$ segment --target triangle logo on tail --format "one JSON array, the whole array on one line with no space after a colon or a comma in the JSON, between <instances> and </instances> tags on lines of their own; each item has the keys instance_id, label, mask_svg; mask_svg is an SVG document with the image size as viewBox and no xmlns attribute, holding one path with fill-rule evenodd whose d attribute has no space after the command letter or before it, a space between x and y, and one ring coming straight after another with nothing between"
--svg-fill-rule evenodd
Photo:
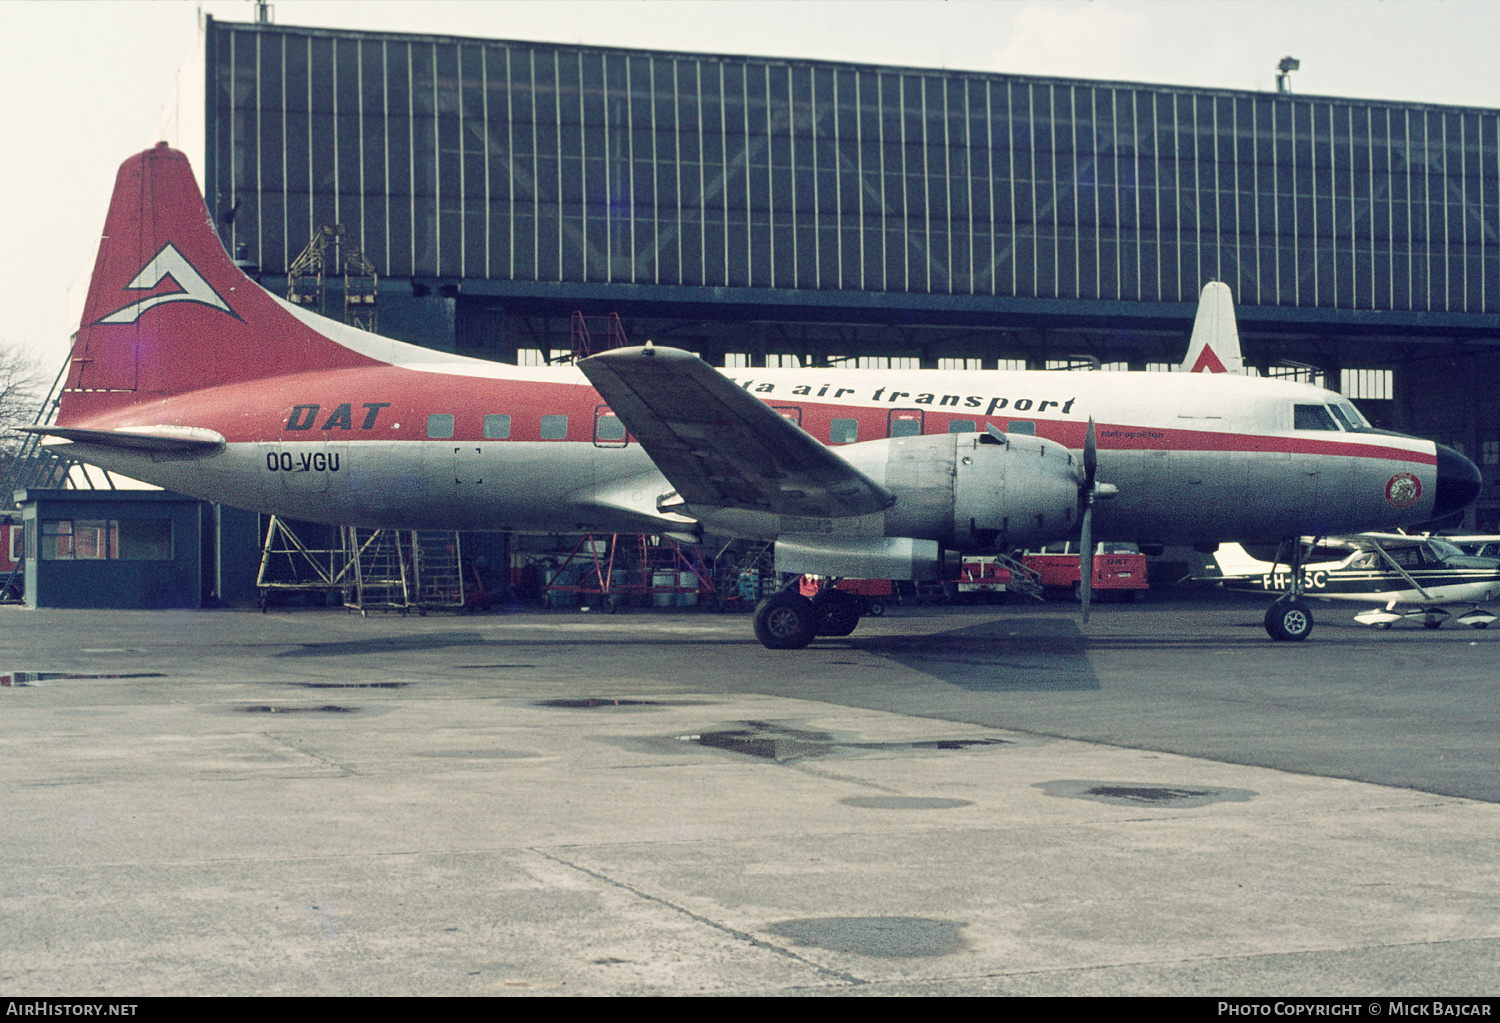
<instances>
[{"instance_id":1,"label":"triangle logo on tail","mask_svg":"<svg viewBox=\"0 0 1500 1023\"><path fill-rule=\"evenodd\" d=\"M1201 372L1222 373L1229 372L1210 346L1205 345L1189 372Z\"/></svg>"},{"instance_id":2,"label":"triangle logo on tail","mask_svg":"<svg viewBox=\"0 0 1500 1023\"><path fill-rule=\"evenodd\" d=\"M185 301L208 306L240 319L224 300L178 250L173 244L167 243L126 286L125 290L137 291L154 290L170 278L179 290L154 294L134 301L99 319L96 324L126 324L135 322L148 310L162 304Z\"/></svg>"}]
</instances>

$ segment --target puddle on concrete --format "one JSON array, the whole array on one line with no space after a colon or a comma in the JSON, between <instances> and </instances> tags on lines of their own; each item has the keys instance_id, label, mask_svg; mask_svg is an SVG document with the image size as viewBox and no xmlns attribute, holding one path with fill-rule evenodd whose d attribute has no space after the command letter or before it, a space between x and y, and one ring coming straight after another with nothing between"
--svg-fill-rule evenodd
<instances>
[{"instance_id":1,"label":"puddle on concrete","mask_svg":"<svg viewBox=\"0 0 1500 1023\"><path fill-rule=\"evenodd\" d=\"M596 697L592 698L539 700L534 706L558 709L595 709L664 706L660 701L609 698L605 697Z\"/></svg>"},{"instance_id":2,"label":"puddle on concrete","mask_svg":"<svg viewBox=\"0 0 1500 1023\"><path fill-rule=\"evenodd\" d=\"M839 800L842 804L858 808L907 810L946 809L972 805L971 801L960 799L928 797L872 796L870 797L849 797Z\"/></svg>"},{"instance_id":3,"label":"puddle on concrete","mask_svg":"<svg viewBox=\"0 0 1500 1023\"><path fill-rule=\"evenodd\" d=\"M111 674L17 671L0 674L0 687L30 687L49 684L55 680L84 680L107 679L151 678L167 677L162 673L149 672L137 673Z\"/></svg>"},{"instance_id":4,"label":"puddle on concrete","mask_svg":"<svg viewBox=\"0 0 1500 1023\"><path fill-rule=\"evenodd\" d=\"M966 946L960 930L967 925L963 922L911 917L831 917L790 920L769 924L765 931L793 941L796 945L883 958L923 958L949 955L962 950Z\"/></svg>"},{"instance_id":5,"label":"puddle on concrete","mask_svg":"<svg viewBox=\"0 0 1500 1023\"><path fill-rule=\"evenodd\" d=\"M291 706L251 705L237 708L240 712L255 714L271 714L284 715L317 713L338 714L349 714L358 713L362 708L328 704L319 706Z\"/></svg>"},{"instance_id":6,"label":"puddle on concrete","mask_svg":"<svg viewBox=\"0 0 1500 1023\"><path fill-rule=\"evenodd\" d=\"M289 683L289 685L310 689L398 689L407 687L412 684L408 682L384 682L350 683L298 682Z\"/></svg>"},{"instance_id":7,"label":"puddle on concrete","mask_svg":"<svg viewBox=\"0 0 1500 1023\"><path fill-rule=\"evenodd\" d=\"M859 742L842 740L827 732L800 729L765 721L746 721L737 728L675 736L674 740L784 763L802 759L813 759L884 752L906 752L922 750L963 750L971 747L1014 745L1010 740L989 737L901 742Z\"/></svg>"},{"instance_id":8,"label":"puddle on concrete","mask_svg":"<svg viewBox=\"0 0 1500 1023\"><path fill-rule=\"evenodd\" d=\"M1179 786L1155 784L1068 780L1039 783L1035 786L1053 796L1086 799L1113 805L1178 809L1199 807L1219 802L1247 802L1259 794L1250 790L1214 787Z\"/></svg>"},{"instance_id":9,"label":"puddle on concrete","mask_svg":"<svg viewBox=\"0 0 1500 1023\"><path fill-rule=\"evenodd\" d=\"M489 669L531 669L539 667L535 664L466 664L452 665L456 669L474 670Z\"/></svg>"}]
</instances>

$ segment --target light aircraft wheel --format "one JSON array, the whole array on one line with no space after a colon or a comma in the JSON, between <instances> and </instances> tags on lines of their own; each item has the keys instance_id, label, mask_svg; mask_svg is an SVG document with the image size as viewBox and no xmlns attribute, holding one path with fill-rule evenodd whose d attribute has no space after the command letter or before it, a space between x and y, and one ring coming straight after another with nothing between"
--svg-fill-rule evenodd
<instances>
[{"instance_id":1,"label":"light aircraft wheel","mask_svg":"<svg viewBox=\"0 0 1500 1023\"><path fill-rule=\"evenodd\" d=\"M1474 629L1484 629L1488 627L1489 622L1479 622L1471 624Z\"/></svg>"},{"instance_id":2,"label":"light aircraft wheel","mask_svg":"<svg viewBox=\"0 0 1500 1023\"><path fill-rule=\"evenodd\" d=\"M753 624L756 637L767 649L797 649L805 647L815 636L817 618L811 601L799 594L782 592L762 600L754 612Z\"/></svg>"},{"instance_id":3,"label":"light aircraft wheel","mask_svg":"<svg viewBox=\"0 0 1500 1023\"><path fill-rule=\"evenodd\" d=\"M838 589L824 589L811 599L817 635L841 637L850 635L858 625L860 614L858 598Z\"/></svg>"},{"instance_id":4,"label":"light aircraft wheel","mask_svg":"<svg viewBox=\"0 0 1500 1023\"><path fill-rule=\"evenodd\" d=\"M886 609L884 604L879 601L870 601L868 607L868 615L875 617L879 617L884 615Z\"/></svg>"},{"instance_id":5,"label":"light aircraft wheel","mask_svg":"<svg viewBox=\"0 0 1500 1023\"><path fill-rule=\"evenodd\" d=\"M1441 627L1442 623L1442 619L1426 618L1423 622L1423 627L1430 630L1435 630Z\"/></svg>"},{"instance_id":6,"label":"light aircraft wheel","mask_svg":"<svg viewBox=\"0 0 1500 1023\"><path fill-rule=\"evenodd\" d=\"M1282 641L1304 641L1313 629L1313 618L1307 605L1299 601L1278 601L1269 608L1264 619L1265 629L1273 640Z\"/></svg>"}]
</instances>

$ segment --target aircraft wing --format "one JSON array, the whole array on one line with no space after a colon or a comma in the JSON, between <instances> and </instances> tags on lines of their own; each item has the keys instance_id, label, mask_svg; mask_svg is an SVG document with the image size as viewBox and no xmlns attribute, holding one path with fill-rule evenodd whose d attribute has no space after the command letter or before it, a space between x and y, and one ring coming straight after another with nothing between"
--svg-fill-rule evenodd
<instances>
[{"instance_id":1,"label":"aircraft wing","mask_svg":"<svg viewBox=\"0 0 1500 1023\"><path fill-rule=\"evenodd\" d=\"M611 408L622 420L690 509L724 508L820 518L855 516L879 511L894 503L894 496L792 422L739 387L695 355L677 349L650 346L612 350L586 359L577 364Z\"/></svg>"}]
</instances>

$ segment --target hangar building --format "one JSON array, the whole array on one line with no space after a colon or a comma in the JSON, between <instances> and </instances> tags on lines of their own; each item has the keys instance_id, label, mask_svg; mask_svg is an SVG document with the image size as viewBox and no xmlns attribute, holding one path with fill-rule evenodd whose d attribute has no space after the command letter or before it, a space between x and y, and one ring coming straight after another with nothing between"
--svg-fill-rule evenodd
<instances>
[{"instance_id":1,"label":"hangar building","mask_svg":"<svg viewBox=\"0 0 1500 1023\"><path fill-rule=\"evenodd\" d=\"M1480 522L1500 516L1500 406L1487 386L1500 333L1500 111L1432 105L807 61L205 21L196 70L184 75L161 135L190 152L228 248L258 266L265 286L284 291L289 268L321 226L340 224L379 274L379 332L438 348L507 361L539 361L570 350L571 313L620 314L629 337L688 347L719 365L831 364L968 367L1084 364L1141 369L1180 360L1198 289L1219 278L1235 291L1246 358L1264 373L1308 372L1359 400L1377 423L1442 440L1472 455L1487 473Z\"/></svg>"}]
</instances>

